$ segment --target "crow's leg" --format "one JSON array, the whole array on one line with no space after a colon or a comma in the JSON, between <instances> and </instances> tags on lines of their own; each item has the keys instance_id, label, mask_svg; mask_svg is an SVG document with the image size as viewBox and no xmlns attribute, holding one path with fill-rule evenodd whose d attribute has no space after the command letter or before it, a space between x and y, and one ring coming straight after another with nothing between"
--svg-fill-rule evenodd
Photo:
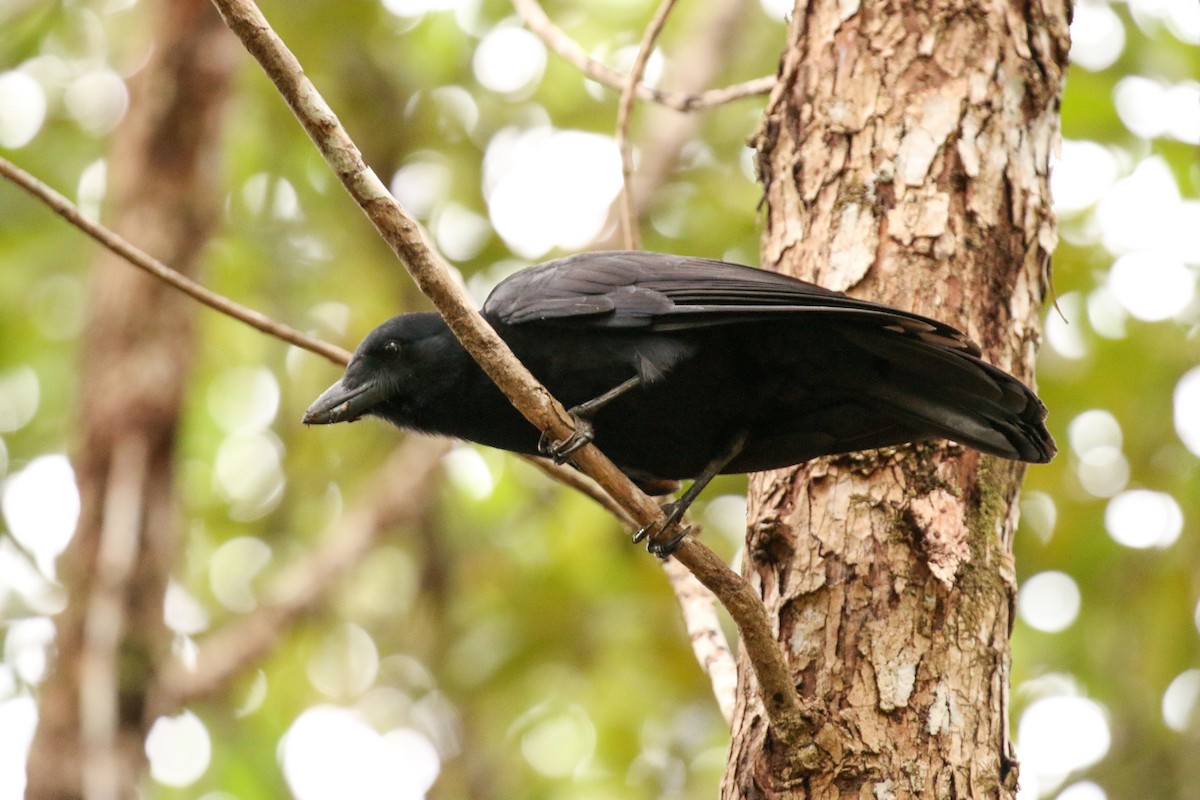
<instances>
[{"instance_id":1,"label":"crow's leg","mask_svg":"<svg viewBox=\"0 0 1200 800\"><path fill-rule=\"evenodd\" d=\"M687 490L677 500L664 504L662 508L667 517L661 526L652 523L639 529L632 538L635 544L647 539L647 548L650 553L664 559L676 550L685 537L691 530L690 526L679 529L667 538L660 538L662 534L678 524L690 506L711 480L742 451L746 440L746 433L739 432L724 451L710 462Z\"/></svg>"},{"instance_id":2,"label":"crow's leg","mask_svg":"<svg viewBox=\"0 0 1200 800\"><path fill-rule=\"evenodd\" d=\"M549 441L547 434L543 432L538 444L538 451L550 457L558 464L564 463L573 453L593 440L594 430L590 420L599 410L612 401L642 384L642 378L635 376L593 399L572 407L568 411L574 422L575 429L567 439L557 442Z\"/></svg>"}]
</instances>

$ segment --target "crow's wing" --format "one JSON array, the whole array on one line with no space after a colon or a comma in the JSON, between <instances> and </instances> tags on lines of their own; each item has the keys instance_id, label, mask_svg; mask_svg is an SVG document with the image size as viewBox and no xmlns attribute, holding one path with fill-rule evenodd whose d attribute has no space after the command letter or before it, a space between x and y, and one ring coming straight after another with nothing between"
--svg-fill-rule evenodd
<instances>
[{"instance_id":1,"label":"crow's wing","mask_svg":"<svg viewBox=\"0 0 1200 800\"><path fill-rule=\"evenodd\" d=\"M665 331L801 315L843 322L857 321L872 327L888 328L931 346L977 356L980 352L976 345L953 327L918 315L860 300L788 276L721 261L640 251L602 251L571 256L522 270L499 284L483 305L484 314L507 325L541 324L578 327L635 328Z\"/></svg>"}]
</instances>

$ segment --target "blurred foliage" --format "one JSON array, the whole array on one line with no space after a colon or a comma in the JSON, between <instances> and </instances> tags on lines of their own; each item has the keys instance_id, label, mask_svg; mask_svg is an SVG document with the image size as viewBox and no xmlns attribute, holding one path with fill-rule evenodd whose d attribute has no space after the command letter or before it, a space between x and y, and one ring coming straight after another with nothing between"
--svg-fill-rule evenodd
<instances>
[{"instance_id":1,"label":"blurred foliage","mask_svg":"<svg viewBox=\"0 0 1200 800\"><path fill-rule=\"evenodd\" d=\"M306 708L322 703L355 708L379 731L414 728L437 746L443 764L430 796L441 798L712 797L721 776L727 733L691 655L675 603L654 560L623 542L616 523L585 499L563 491L525 463L467 446L448 459L446 479L421 524L390 534L327 604L224 701L195 707L213 744L210 764L183 789L148 781L146 797L279 798L289 791L280 763L280 740ZM1189 797L1200 782L1200 726L1193 696L1182 731L1164 724L1163 694L1177 675L1200 666L1196 616L1200 585L1200 459L1182 445L1172 425L1172 393L1179 378L1200 361L1200 307L1194 302L1164 322L1126 321L1123 337L1098 334L1084 312L1068 320L1083 349L1068 356L1046 347L1039 382L1064 453L1051 465L1029 470L1025 497L1039 509L1017 536L1017 567L1021 580L1051 569L1069 574L1081 593L1079 616L1061 633L1045 633L1019 620L1014 629L1013 720L1053 682L1104 704L1113 741L1104 759L1081 772L1114 798ZM254 591L331 529L342 510L366 501L373 472L400 437L377 422L308 431L297 423L305 406L339 374L337 368L206 311L180 448L182 511L189 537L175 577L201 610L195 628L179 632L180 648L253 605ZM551 53L537 85L503 95L483 88L472 65L482 35L516 20L504 0L483 0L408 18L392 11L416 3L274 1L263 7L384 181L415 160L439 163L450 180L423 217L432 229L451 206L489 220L483 185L485 153L499 131L542 125L611 135L617 102ZM208 249L204 280L213 289L348 347L390 314L427 305L332 177L258 68L247 56L227 120L221 170L226 193L223 229ZM0 189L0 378L31 368L39 385L36 415L0 436L0 478L13 476L40 454L71 452L75 422L77 344L94 245L10 185ZM97 169L117 128L96 125L69 102L72 84L96 69L135 74L154 38L149 4L118 0L56 2L18 2L0 9L0 71L19 69L37 77L48 103L45 121L29 143L2 152L53 186L95 208ZM703 114L696 143L659 195L644 234L648 248L753 261L758 250L758 188L745 168L745 143L763 103L753 98ZM1114 154L1123 177L1150 154L1165 159L1186 199L1200 196L1195 144L1131 133L1113 106L1115 83L1131 73L1174 84L1200 75L1200 51L1151 16L1114 3L1126 40L1119 58L1105 69L1073 69L1063 104L1064 138L1100 142ZM1105 534L1106 498L1084 489L1066 426L1089 409L1106 409L1121 425L1129 485L1170 493L1183 511L1184 533L1167 548L1130 549ZM548 2L547 12L586 48L618 64L636 44L654 3L626 0L616 3ZM1114 257L1099 244L1088 207L1063 218L1064 243L1053 265L1058 296L1088 297L1104 286ZM785 27L750 2L744 31L720 84L773 72ZM711 489L699 509L715 548L733 559L739 535L722 495L742 493L745 480L730 477ZM474 288L486 288L515 264L504 241L488 226L473 253L457 263ZM20 666L11 640L0 673L0 702L28 694L38 670ZM678 34L707 5L687 2L676 9L663 40L666 58L690 44ZM0 591L0 614L9 622L48 610L14 588ZM230 398L266 412L268 425L229 420ZM365 678L329 652L363 651L375 659ZM241 463L274 455L278 470ZM267 553L261 573L246 554Z\"/></svg>"}]
</instances>

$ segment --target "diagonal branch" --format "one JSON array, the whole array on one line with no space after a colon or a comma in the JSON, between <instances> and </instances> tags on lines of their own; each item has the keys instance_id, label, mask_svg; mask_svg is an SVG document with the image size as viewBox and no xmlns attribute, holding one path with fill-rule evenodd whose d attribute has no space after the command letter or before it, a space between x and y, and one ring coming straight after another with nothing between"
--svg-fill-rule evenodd
<instances>
[{"instance_id":1,"label":"diagonal branch","mask_svg":"<svg viewBox=\"0 0 1200 800\"><path fill-rule=\"evenodd\" d=\"M561 57L576 67L588 78L617 91L624 90L628 77L592 57L549 18L537 0L512 0L514 6L527 26ZM636 90L639 99L657 103L684 112L719 106L747 97L768 94L777 81L773 74L726 87L699 92L674 92L661 90L640 84Z\"/></svg>"},{"instance_id":2,"label":"diagonal branch","mask_svg":"<svg viewBox=\"0 0 1200 800\"><path fill-rule=\"evenodd\" d=\"M621 197L621 222L627 250L640 249L641 245L636 212L636 200L633 189L633 173L634 169L632 149L629 139L629 126L637 89L641 85L646 67L669 14L674 7L676 0L663 0L645 31L633 64L622 91L618 108L616 126L616 142L621 156L623 189Z\"/></svg>"},{"instance_id":3,"label":"diagonal branch","mask_svg":"<svg viewBox=\"0 0 1200 800\"><path fill-rule=\"evenodd\" d=\"M450 275L449 267L429 246L419 225L407 214L363 160L360 152L306 75L296 58L276 34L251 0L214 0L227 24L259 62L340 180L411 274L420 289L432 300L453 332L512 403L534 426L561 441L573 431L564 408L535 380L476 311ZM764 706L777 737L787 746L811 735L816 712L799 697L757 592L705 546L689 537L674 555L723 601L742 634L743 643L763 690ZM610 462L593 444L576 451L572 462L608 492L639 524L661 527L665 519L659 507Z\"/></svg>"},{"instance_id":4,"label":"diagonal branch","mask_svg":"<svg viewBox=\"0 0 1200 800\"><path fill-rule=\"evenodd\" d=\"M282 571L267 588L263 604L254 611L231 622L202 641L193 669L186 666L174 659L162 675L155 701L155 714L172 714L181 706L216 695L226 689L230 683L275 649L291 624L312 611L360 561L386 531L417 520L432 499L431 484L444 454L453 446L449 440L411 436L386 461L375 480L370 500L344 515L336 527L325 535L317 548Z\"/></svg>"},{"instance_id":5,"label":"diagonal branch","mask_svg":"<svg viewBox=\"0 0 1200 800\"><path fill-rule=\"evenodd\" d=\"M111 230L91 220L67 198L5 158L0 157L0 174L48 206L68 222L125 260L209 307L279 339L343 365L349 361L350 353L344 349L303 333L212 291L146 253Z\"/></svg>"}]
</instances>

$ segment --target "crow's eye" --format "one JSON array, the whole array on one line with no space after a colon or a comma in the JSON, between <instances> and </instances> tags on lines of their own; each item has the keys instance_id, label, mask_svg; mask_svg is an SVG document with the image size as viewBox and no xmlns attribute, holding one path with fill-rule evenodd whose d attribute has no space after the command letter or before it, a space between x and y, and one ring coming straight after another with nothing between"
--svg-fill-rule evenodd
<instances>
[{"instance_id":1,"label":"crow's eye","mask_svg":"<svg viewBox=\"0 0 1200 800\"><path fill-rule=\"evenodd\" d=\"M399 354L400 350L399 344L395 341L388 341L383 346L383 353L387 356L394 356Z\"/></svg>"}]
</instances>

